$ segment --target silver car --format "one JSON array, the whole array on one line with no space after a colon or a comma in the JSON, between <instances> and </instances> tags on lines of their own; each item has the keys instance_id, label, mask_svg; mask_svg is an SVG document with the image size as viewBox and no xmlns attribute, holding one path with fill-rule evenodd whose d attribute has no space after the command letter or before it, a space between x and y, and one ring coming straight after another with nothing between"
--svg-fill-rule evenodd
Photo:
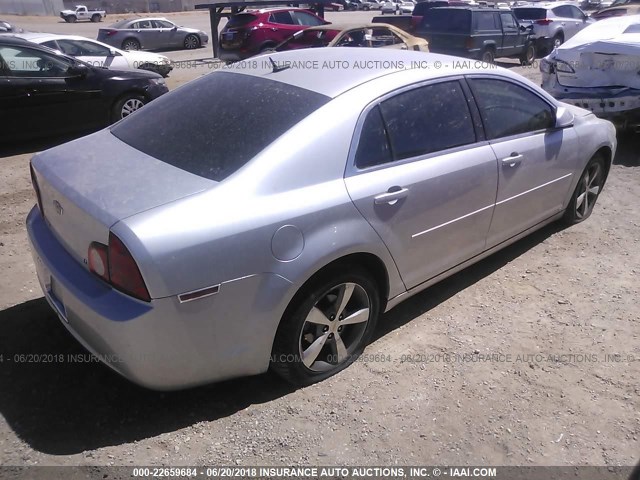
<instances>
[{"instance_id":1,"label":"silver car","mask_svg":"<svg viewBox=\"0 0 640 480\"><path fill-rule=\"evenodd\" d=\"M164 18L137 18L135 19L122 20L106 28L99 29L97 40L123 50L138 50L143 49L147 50L176 48L195 49L208 44L209 36L201 30L179 26Z\"/></svg>"},{"instance_id":2,"label":"silver car","mask_svg":"<svg viewBox=\"0 0 640 480\"><path fill-rule=\"evenodd\" d=\"M31 164L38 204L28 215L27 227L40 283L48 301L71 333L101 360L134 382L155 389L175 389L271 370L297 384L306 385L333 375L354 361L371 339L378 317L412 295L555 220L577 223L589 217L605 182L616 147L614 126L582 109L559 102L521 76L500 68L467 68L451 57L411 51L320 48L264 55L199 78L162 97L108 129L36 155ZM441 62L438 69L421 68L425 63Z\"/></svg>"}]
</instances>

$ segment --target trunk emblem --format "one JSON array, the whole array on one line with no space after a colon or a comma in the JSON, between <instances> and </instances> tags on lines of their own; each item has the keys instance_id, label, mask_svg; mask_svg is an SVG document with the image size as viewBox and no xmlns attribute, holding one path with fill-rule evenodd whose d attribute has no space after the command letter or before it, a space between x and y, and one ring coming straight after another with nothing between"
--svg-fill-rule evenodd
<instances>
[{"instance_id":1,"label":"trunk emblem","mask_svg":"<svg viewBox=\"0 0 640 480\"><path fill-rule=\"evenodd\" d=\"M55 209L58 215L62 215L63 213L63 208L60 203L56 200L54 200L53 203Z\"/></svg>"}]
</instances>

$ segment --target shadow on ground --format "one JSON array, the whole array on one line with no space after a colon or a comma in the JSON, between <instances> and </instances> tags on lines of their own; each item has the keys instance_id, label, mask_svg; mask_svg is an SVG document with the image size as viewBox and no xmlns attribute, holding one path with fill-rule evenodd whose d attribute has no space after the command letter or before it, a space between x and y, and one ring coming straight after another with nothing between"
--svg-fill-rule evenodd
<instances>
[{"instance_id":1,"label":"shadow on ground","mask_svg":"<svg viewBox=\"0 0 640 480\"><path fill-rule=\"evenodd\" d=\"M36 450L52 455L65 455L140 440L185 427L201 421L211 421L228 416L253 404L265 403L292 392L294 388L269 374L226 382L179 392L160 393L137 387L96 361L83 363L68 360L70 355L81 354L82 358L90 358L79 344L64 328L44 299L40 298L0 311L0 413L20 438ZM378 338L403 325L493 272L558 231L558 227L554 225L540 231L408 300L384 316L377 332Z\"/></svg>"}]
</instances>

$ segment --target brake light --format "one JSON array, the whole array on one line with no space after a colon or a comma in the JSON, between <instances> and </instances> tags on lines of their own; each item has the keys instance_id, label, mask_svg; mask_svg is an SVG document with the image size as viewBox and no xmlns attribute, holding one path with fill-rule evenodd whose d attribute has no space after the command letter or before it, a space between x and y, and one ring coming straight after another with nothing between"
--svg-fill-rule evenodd
<instances>
[{"instance_id":1,"label":"brake light","mask_svg":"<svg viewBox=\"0 0 640 480\"><path fill-rule=\"evenodd\" d=\"M108 246L97 242L92 242L89 247L88 252L88 260L89 270L117 289L127 294L144 301L150 301L150 296L139 269L135 261L129 251L120 239L110 231Z\"/></svg>"},{"instance_id":2,"label":"brake light","mask_svg":"<svg viewBox=\"0 0 640 480\"><path fill-rule=\"evenodd\" d=\"M108 262L110 283L116 288L124 292L141 300L150 301L150 296L139 269L135 261L129 251L119 238L110 231L109 237L108 256Z\"/></svg>"},{"instance_id":3,"label":"brake light","mask_svg":"<svg viewBox=\"0 0 640 480\"><path fill-rule=\"evenodd\" d=\"M104 31L107 37L115 34L118 33L118 30L112 29L106 29L102 31Z\"/></svg>"},{"instance_id":4,"label":"brake light","mask_svg":"<svg viewBox=\"0 0 640 480\"><path fill-rule=\"evenodd\" d=\"M474 45L474 39L471 37L466 37L464 45L465 45L465 49L472 49Z\"/></svg>"},{"instance_id":5,"label":"brake light","mask_svg":"<svg viewBox=\"0 0 640 480\"><path fill-rule=\"evenodd\" d=\"M44 212L42 204L41 195L40 191L32 164L30 162L30 173L32 184L33 187L36 194L38 208L42 216L44 217Z\"/></svg>"},{"instance_id":6,"label":"brake light","mask_svg":"<svg viewBox=\"0 0 640 480\"><path fill-rule=\"evenodd\" d=\"M535 24L545 26L550 24L554 21L553 20L546 18L544 19L540 19L535 21Z\"/></svg>"}]
</instances>

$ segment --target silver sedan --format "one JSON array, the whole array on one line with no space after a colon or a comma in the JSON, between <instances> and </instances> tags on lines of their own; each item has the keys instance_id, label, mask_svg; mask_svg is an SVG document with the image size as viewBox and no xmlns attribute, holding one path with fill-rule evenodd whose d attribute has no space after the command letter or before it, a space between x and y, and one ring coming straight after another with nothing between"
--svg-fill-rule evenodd
<instances>
[{"instance_id":1,"label":"silver sedan","mask_svg":"<svg viewBox=\"0 0 640 480\"><path fill-rule=\"evenodd\" d=\"M108 27L99 29L97 40L123 50L138 50L143 49L147 50L176 48L195 49L207 44L209 39L206 33L197 29L179 26L164 18L137 18L133 19L122 20Z\"/></svg>"},{"instance_id":2,"label":"silver sedan","mask_svg":"<svg viewBox=\"0 0 640 480\"><path fill-rule=\"evenodd\" d=\"M40 283L48 301L71 333L101 360L134 382L155 389L175 389L271 370L297 384L306 385L334 375L355 360L370 340L380 314L416 293L551 222L579 223L589 217L605 182L617 144L613 125L579 108L560 103L523 77L500 68L478 69L447 56L380 49L349 50L326 48L264 55L197 79L166 95L108 129L36 155L30 167L39 204L28 214L27 225ZM424 68L439 61L440 68Z\"/></svg>"}]
</instances>

